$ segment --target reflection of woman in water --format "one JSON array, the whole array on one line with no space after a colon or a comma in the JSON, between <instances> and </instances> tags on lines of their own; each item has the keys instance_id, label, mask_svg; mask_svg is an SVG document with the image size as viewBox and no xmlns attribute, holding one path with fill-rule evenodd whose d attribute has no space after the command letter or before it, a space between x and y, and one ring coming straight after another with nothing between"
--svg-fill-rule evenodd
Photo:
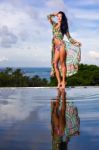
<instances>
[{"instance_id":1,"label":"reflection of woman in water","mask_svg":"<svg viewBox=\"0 0 99 150\"><path fill-rule=\"evenodd\" d=\"M56 101L51 101L51 118L52 134L52 150L59 150L63 149L65 150L67 149L67 145L70 139L73 135L77 135L79 134L79 130L80 120L78 116L77 106L76 108L71 101L71 104L70 102L66 102L66 95L65 90L60 90L59 88L58 93L58 95L56 99Z\"/></svg>"},{"instance_id":2,"label":"reflection of woman in water","mask_svg":"<svg viewBox=\"0 0 99 150\"><path fill-rule=\"evenodd\" d=\"M52 25L53 36L52 43L52 56L51 61L52 67L51 76L53 76L55 72L58 83L58 89L61 85L64 90L66 83L65 79L67 77L65 76L70 76L77 72L78 70L78 64L80 60L80 49L78 48L77 47L81 46L81 43L73 39L70 34L69 31L67 19L64 13L65 12L59 11L61 12L51 14L47 16L48 18L48 19ZM63 39L63 38L65 34L70 43L69 42L69 46L71 42L72 45L76 45L76 48L76 49L71 51L67 46L66 44L67 44ZM57 16L58 19L58 23L57 23L51 19L53 18L51 17L55 17L53 16ZM60 70L58 67L58 63L60 59ZM60 73L61 71L62 79L61 81ZM70 55L70 56L69 58L68 55ZM69 54L69 50L70 52L70 54Z\"/></svg>"},{"instance_id":3,"label":"reflection of woman in water","mask_svg":"<svg viewBox=\"0 0 99 150\"><path fill-rule=\"evenodd\" d=\"M63 135L64 137L66 122L65 116L65 112L66 106L65 99L63 99L61 108L59 110L60 105L59 96L61 94L59 90L58 93L59 91L58 95L59 94L57 98L56 97L56 101L51 102L52 112L51 118L52 130L52 135L53 139L52 142L53 150L57 150L61 148L61 147L65 147L63 148L66 150L67 145L65 141L64 143L62 140Z\"/></svg>"},{"instance_id":4,"label":"reflection of woman in water","mask_svg":"<svg viewBox=\"0 0 99 150\"><path fill-rule=\"evenodd\" d=\"M66 125L65 120L65 103L66 105L65 101L62 102L62 106L60 110L59 111L59 107L60 103L59 105L59 99L56 99L56 101L52 103L54 104L52 104L54 108L53 111L53 115L52 113L53 117L54 121L55 121L54 134L57 135L62 136L64 133L65 123Z\"/></svg>"}]
</instances>

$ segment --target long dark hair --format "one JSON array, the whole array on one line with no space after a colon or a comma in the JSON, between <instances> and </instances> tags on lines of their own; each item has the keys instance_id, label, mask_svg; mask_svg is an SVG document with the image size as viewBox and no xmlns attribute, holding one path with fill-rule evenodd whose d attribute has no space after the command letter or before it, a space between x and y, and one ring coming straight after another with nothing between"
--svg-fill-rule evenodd
<instances>
[{"instance_id":1,"label":"long dark hair","mask_svg":"<svg viewBox=\"0 0 99 150\"><path fill-rule=\"evenodd\" d=\"M66 16L64 12L60 11L58 13L62 14L62 22L60 28L63 35L69 30L68 25L67 17Z\"/></svg>"}]
</instances>

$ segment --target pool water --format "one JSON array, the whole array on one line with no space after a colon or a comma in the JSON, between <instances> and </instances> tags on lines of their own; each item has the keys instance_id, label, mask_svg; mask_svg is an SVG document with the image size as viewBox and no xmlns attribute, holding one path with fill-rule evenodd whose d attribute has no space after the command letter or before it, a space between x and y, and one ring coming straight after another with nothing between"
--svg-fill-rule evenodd
<instances>
[{"instance_id":1,"label":"pool water","mask_svg":"<svg viewBox=\"0 0 99 150\"><path fill-rule=\"evenodd\" d=\"M70 150L99 150L99 86L93 87L95 86L88 86L86 87L80 86L76 87L66 87L65 91L54 88L36 88L30 87L4 88L0 88L0 150L61 150L59 149Z\"/></svg>"}]
</instances>

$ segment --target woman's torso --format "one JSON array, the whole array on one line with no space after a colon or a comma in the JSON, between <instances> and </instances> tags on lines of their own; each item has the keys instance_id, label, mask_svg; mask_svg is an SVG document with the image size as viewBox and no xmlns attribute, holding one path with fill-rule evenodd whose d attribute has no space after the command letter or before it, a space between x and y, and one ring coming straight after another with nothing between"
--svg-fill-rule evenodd
<instances>
[{"instance_id":1,"label":"woman's torso","mask_svg":"<svg viewBox=\"0 0 99 150\"><path fill-rule=\"evenodd\" d=\"M63 36L61 32L59 26L57 29L56 26L57 23L53 25L53 40L54 44L56 44L57 45L61 43L62 40L63 42Z\"/></svg>"}]
</instances>

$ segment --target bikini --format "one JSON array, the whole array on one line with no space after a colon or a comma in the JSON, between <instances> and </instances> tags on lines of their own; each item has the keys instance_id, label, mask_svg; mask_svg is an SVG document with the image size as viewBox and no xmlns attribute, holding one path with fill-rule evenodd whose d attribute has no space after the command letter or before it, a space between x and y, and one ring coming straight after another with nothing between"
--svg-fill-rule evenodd
<instances>
[{"instance_id":1,"label":"bikini","mask_svg":"<svg viewBox=\"0 0 99 150\"><path fill-rule=\"evenodd\" d=\"M53 37L54 49L58 51L60 51L61 46L64 44L63 40L63 36L59 28L55 28L55 23L53 26ZM60 44L55 44L54 42L55 38L60 40Z\"/></svg>"}]
</instances>

